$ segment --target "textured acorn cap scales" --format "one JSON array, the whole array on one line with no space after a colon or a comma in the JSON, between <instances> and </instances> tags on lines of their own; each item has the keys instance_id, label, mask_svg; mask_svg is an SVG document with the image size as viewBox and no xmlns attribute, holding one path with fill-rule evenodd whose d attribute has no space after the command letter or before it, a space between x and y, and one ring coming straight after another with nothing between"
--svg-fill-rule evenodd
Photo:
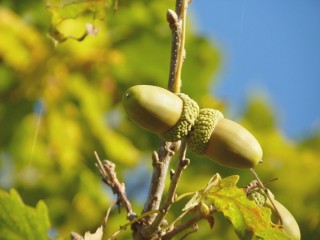
<instances>
[{"instance_id":1,"label":"textured acorn cap scales","mask_svg":"<svg viewBox=\"0 0 320 240\"><path fill-rule=\"evenodd\" d=\"M212 109L207 108L203 108L202 110L201 108L198 117L192 130L189 134L188 139L188 146L190 150L196 153L201 155L204 154L207 147L208 142L215 127L219 118L223 118L223 114L220 111Z\"/></svg>"},{"instance_id":2,"label":"textured acorn cap scales","mask_svg":"<svg viewBox=\"0 0 320 240\"><path fill-rule=\"evenodd\" d=\"M198 115L199 109L197 103L186 95L181 93L179 94L175 94L165 89L156 86L144 85L137 85L128 89L124 95L123 102L124 107L129 117L141 127L149 131L157 134L166 141L177 141L188 134Z\"/></svg>"},{"instance_id":3,"label":"textured acorn cap scales","mask_svg":"<svg viewBox=\"0 0 320 240\"><path fill-rule=\"evenodd\" d=\"M194 125L199 113L199 107L197 103L193 100L188 97L188 95L181 93L177 93L176 95L180 97L182 99L183 103L183 108L181 114L181 116L179 120L174 127L167 132L161 137L167 141L173 141L171 142L177 141L188 135L193 125Z\"/></svg>"},{"instance_id":4,"label":"textured acorn cap scales","mask_svg":"<svg viewBox=\"0 0 320 240\"><path fill-rule=\"evenodd\" d=\"M262 150L260 145L251 133L240 125L230 120L223 118L223 115L219 111L211 109L201 109L197 120L193 128L188 137L188 145L191 150L199 154L203 154L210 159L222 165L234 168L252 168L260 162L262 158Z\"/></svg>"}]
</instances>

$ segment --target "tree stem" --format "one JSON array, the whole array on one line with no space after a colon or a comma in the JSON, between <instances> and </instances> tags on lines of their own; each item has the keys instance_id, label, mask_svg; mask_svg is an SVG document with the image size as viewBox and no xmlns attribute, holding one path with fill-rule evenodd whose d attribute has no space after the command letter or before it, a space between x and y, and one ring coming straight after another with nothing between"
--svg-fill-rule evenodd
<instances>
[{"instance_id":1,"label":"tree stem","mask_svg":"<svg viewBox=\"0 0 320 240\"><path fill-rule=\"evenodd\" d=\"M175 149L173 143L165 142L161 142L161 145L158 151L153 153L152 158L153 171L149 190L148 195L146 202L144 206L143 213L153 210L159 209L160 204L165 184L165 181L169 166L170 161L175 152ZM154 220L155 214L147 216L147 222L151 223Z\"/></svg>"},{"instance_id":2,"label":"tree stem","mask_svg":"<svg viewBox=\"0 0 320 240\"><path fill-rule=\"evenodd\" d=\"M176 93L180 92L182 83L181 79L181 75L182 67L185 56L185 43L186 21L186 17L189 0L176 0L176 11L168 10L167 14L167 18L172 32L172 38L171 59L170 70L169 74L168 89Z\"/></svg>"},{"instance_id":3,"label":"tree stem","mask_svg":"<svg viewBox=\"0 0 320 240\"><path fill-rule=\"evenodd\" d=\"M189 159L185 158L186 157L186 153L187 145L186 140L184 139L181 144L180 151L180 155L179 160L177 164L176 169L172 175L170 184L166 199L165 200L160 210L158 215L155 218L151 225L145 228L142 233L145 237L149 237L153 235L158 229L171 206L175 201L176 192L180 178L184 169L189 165L190 161Z\"/></svg>"},{"instance_id":4,"label":"tree stem","mask_svg":"<svg viewBox=\"0 0 320 240\"><path fill-rule=\"evenodd\" d=\"M183 63L185 56L185 42L186 16L189 0L176 0L176 11L168 10L167 13L167 17L172 33L172 41L170 67L168 86L168 90L178 94L181 90L181 72ZM153 170L152 177L147 200L144 206L143 213L154 210L158 210L161 202L167 173L172 156L179 150L180 141L175 143L167 142L162 142L158 152L154 152L152 157L153 163ZM133 232L134 239L151 239L158 231L163 219L173 202L179 179L183 170L189 164L189 160L185 158L186 150L186 142L183 140L183 146L181 149L181 153L175 174L173 174L167 197L158 214L150 214L144 221L145 226L141 226Z\"/></svg>"}]
</instances>

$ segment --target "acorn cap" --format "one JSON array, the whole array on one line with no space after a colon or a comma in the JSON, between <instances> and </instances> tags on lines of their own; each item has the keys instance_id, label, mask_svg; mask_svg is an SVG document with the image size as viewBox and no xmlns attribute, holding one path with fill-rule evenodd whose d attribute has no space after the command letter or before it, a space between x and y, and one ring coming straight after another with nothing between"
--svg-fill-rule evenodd
<instances>
[{"instance_id":1,"label":"acorn cap","mask_svg":"<svg viewBox=\"0 0 320 240\"><path fill-rule=\"evenodd\" d=\"M207 147L208 142L215 127L217 123L218 119L223 118L223 114L220 111L212 109L207 108L203 108L202 110L201 108L197 119L196 120L191 132L189 133L188 140L188 146L190 150L200 155L204 154Z\"/></svg>"},{"instance_id":2,"label":"acorn cap","mask_svg":"<svg viewBox=\"0 0 320 240\"><path fill-rule=\"evenodd\" d=\"M124 95L123 102L124 107L129 117L141 127L149 131L157 134L166 141L177 141L188 134L194 124L196 118L197 118L199 110L197 103L186 95L181 93L175 94L163 88L147 85L137 85L128 89Z\"/></svg>"},{"instance_id":3,"label":"acorn cap","mask_svg":"<svg viewBox=\"0 0 320 240\"><path fill-rule=\"evenodd\" d=\"M263 189L259 188L259 189L253 191L248 194L248 199L252 200L256 203L255 204L261 207L262 206L266 203L267 198L266 194L265 194Z\"/></svg>"},{"instance_id":4,"label":"acorn cap","mask_svg":"<svg viewBox=\"0 0 320 240\"><path fill-rule=\"evenodd\" d=\"M197 103L195 101L188 97L188 95L181 93L177 93L176 95L178 96L182 99L183 103L183 108L181 114L181 116L179 120L172 129L171 129L162 136L166 141L173 141L171 142L177 141L188 135L191 129L194 125L199 113L199 107Z\"/></svg>"}]
</instances>

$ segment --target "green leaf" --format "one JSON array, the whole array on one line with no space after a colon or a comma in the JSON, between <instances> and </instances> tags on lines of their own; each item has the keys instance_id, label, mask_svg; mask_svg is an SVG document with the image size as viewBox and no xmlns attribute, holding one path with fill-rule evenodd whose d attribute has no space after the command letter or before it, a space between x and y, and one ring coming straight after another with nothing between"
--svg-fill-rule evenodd
<instances>
[{"instance_id":1,"label":"green leaf","mask_svg":"<svg viewBox=\"0 0 320 240\"><path fill-rule=\"evenodd\" d=\"M52 16L53 14L52 23L54 24L58 24L62 21L66 19L76 18L80 15L84 13L90 12L93 14L93 18L96 19L100 19L104 17L105 15L105 7L109 5L109 6L112 5L108 2L110 1L102 0L51 0L47 1L47 7L50 12L51 10Z\"/></svg>"},{"instance_id":2,"label":"green leaf","mask_svg":"<svg viewBox=\"0 0 320 240\"><path fill-rule=\"evenodd\" d=\"M20 240L31 240L38 239L36 240L48 239L47 232L50 226L46 204L42 201L39 201L35 209L24 204L19 195L13 188L9 193L2 190L0 190L0 218L1 240L13 240L11 239Z\"/></svg>"},{"instance_id":3,"label":"green leaf","mask_svg":"<svg viewBox=\"0 0 320 240\"><path fill-rule=\"evenodd\" d=\"M252 201L247 198L243 190L235 185L238 182L239 176L235 175L223 179L217 187L212 188L210 192L206 195L206 200L212 204L213 204L217 211L222 212L227 219L231 222L237 234L240 239L257 239L280 240L290 239L280 227L271 224L271 213L270 209L259 207Z\"/></svg>"},{"instance_id":4,"label":"green leaf","mask_svg":"<svg viewBox=\"0 0 320 240\"><path fill-rule=\"evenodd\" d=\"M48 35L51 40L53 40L54 44L57 45L69 39L73 39L78 41L82 41L89 35L93 35L95 36L98 30L94 27L93 27L94 31L90 31L87 26L89 25L93 26L93 22L96 19L104 19L106 11L106 6L113 6L113 1L103 0L48 0L47 5L48 11L50 11L52 15L51 23L50 29ZM70 30L64 30L64 21L84 18L88 16L87 22L81 29L81 33L78 31L78 34L76 34ZM72 25L76 25L80 22L76 21L72 21Z\"/></svg>"}]
</instances>

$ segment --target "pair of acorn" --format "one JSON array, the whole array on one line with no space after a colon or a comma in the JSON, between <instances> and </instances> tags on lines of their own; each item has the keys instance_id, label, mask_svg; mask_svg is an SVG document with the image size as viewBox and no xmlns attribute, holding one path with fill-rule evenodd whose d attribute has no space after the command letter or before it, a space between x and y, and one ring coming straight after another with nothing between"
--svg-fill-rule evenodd
<instances>
[{"instance_id":1,"label":"pair of acorn","mask_svg":"<svg viewBox=\"0 0 320 240\"><path fill-rule=\"evenodd\" d=\"M217 110L206 108L200 110L197 103L186 95L181 93L175 94L165 89L159 87L146 85L137 85L128 89L124 95L123 100L123 104L127 113L131 119L144 129L157 134L164 140L174 142L186 137L189 149L201 155L204 155L210 159L222 165L235 168L251 168L258 164L262 158L262 150L260 145L253 135L247 130L240 125L223 117L222 113ZM268 199L264 192L259 189L255 189L246 193L248 198L253 200L257 205L270 208L272 212L272 221L276 224L282 223L284 231L294 240L301 240L299 227L293 216L281 203L274 199L274 196L270 193L275 207Z\"/></svg>"},{"instance_id":2,"label":"pair of acorn","mask_svg":"<svg viewBox=\"0 0 320 240\"><path fill-rule=\"evenodd\" d=\"M158 135L164 140L174 142L186 137L189 149L197 154L204 155L210 159L222 165L234 168L251 168L257 165L262 160L262 150L260 145L256 139L250 132L240 125L223 117L223 114L217 110L206 108L200 109L197 103L185 94L181 93L176 94L160 87L147 85L137 85L128 89L124 95L123 100L124 107L129 117L136 123L143 128Z\"/></svg>"}]
</instances>

